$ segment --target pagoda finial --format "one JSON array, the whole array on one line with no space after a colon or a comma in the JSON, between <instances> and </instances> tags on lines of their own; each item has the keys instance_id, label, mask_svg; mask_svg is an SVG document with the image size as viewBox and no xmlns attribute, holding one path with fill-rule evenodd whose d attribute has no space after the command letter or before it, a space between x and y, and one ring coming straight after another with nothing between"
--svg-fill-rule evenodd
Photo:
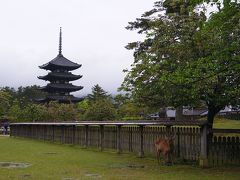
<instances>
[{"instance_id":1,"label":"pagoda finial","mask_svg":"<svg viewBox=\"0 0 240 180\"><path fill-rule=\"evenodd\" d=\"M60 31L59 40L59 55L62 55L62 27L60 27Z\"/></svg>"}]
</instances>

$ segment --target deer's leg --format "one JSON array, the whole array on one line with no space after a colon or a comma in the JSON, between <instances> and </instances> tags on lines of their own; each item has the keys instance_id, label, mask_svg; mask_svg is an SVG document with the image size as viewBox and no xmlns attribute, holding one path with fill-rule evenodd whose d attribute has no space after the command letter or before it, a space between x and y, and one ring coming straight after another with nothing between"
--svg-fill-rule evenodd
<instances>
[{"instance_id":1,"label":"deer's leg","mask_svg":"<svg viewBox=\"0 0 240 180\"><path fill-rule=\"evenodd\" d=\"M159 165L160 163L160 152L161 151L157 150L157 159Z\"/></svg>"},{"instance_id":2,"label":"deer's leg","mask_svg":"<svg viewBox=\"0 0 240 180\"><path fill-rule=\"evenodd\" d=\"M173 165L173 155L170 151L168 154L167 152L167 161L166 165Z\"/></svg>"},{"instance_id":3,"label":"deer's leg","mask_svg":"<svg viewBox=\"0 0 240 180\"><path fill-rule=\"evenodd\" d=\"M166 153L163 152L163 154L164 164L166 164Z\"/></svg>"},{"instance_id":4,"label":"deer's leg","mask_svg":"<svg viewBox=\"0 0 240 180\"><path fill-rule=\"evenodd\" d=\"M167 165L169 161L169 153L166 153L164 154L165 158L165 165Z\"/></svg>"},{"instance_id":5,"label":"deer's leg","mask_svg":"<svg viewBox=\"0 0 240 180\"><path fill-rule=\"evenodd\" d=\"M169 156L170 156L170 162L172 166L173 164L173 152L171 152Z\"/></svg>"}]
</instances>

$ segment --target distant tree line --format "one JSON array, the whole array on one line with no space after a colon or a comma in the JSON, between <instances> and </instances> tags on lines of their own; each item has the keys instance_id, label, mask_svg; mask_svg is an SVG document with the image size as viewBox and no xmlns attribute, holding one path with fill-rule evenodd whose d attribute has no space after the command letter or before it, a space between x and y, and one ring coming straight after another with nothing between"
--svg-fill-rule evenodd
<instances>
[{"instance_id":1,"label":"distant tree line","mask_svg":"<svg viewBox=\"0 0 240 180\"><path fill-rule=\"evenodd\" d=\"M92 92L85 97L84 100L76 104L72 103L66 104L55 102L54 101L44 104L37 103L36 100L46 95L43 91L39 91L38 86L34 85L35 86L20 87L16 89L8 87L4 87L0 89L0 119L7 119L13 122L24 122L31 121L29 122L50 121L74 121L89 120L93 121L114 120L131 120L140 119L144 117L142 116L151 110L137 103L131 98L129 94L118 94L114 96L109 94L98 85L96 85L92 88Z\"/></svg>"}]
</instances>

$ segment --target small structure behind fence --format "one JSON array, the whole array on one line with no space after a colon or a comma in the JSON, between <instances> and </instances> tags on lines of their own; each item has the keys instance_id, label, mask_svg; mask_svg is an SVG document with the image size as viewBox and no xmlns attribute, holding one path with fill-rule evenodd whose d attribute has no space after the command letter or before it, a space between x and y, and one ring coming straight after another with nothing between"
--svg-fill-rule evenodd
<instances>
[{"instance_id":1,"label":"small structure behind fence","mask_svg":"<svg viewBox=\"0 0 240 180\"><path fill-rule=\"evenodd\" d=\"M207 143L207 123L204 121L137 121L133 122L86 122L64 123L11 123L11 137L20 137L50 141L58 143L79 145L83 147L93 147L101 149L111 149L115 150L119 153L124 152L132 152L137 154L141 157L150 155L155 155L154 143L159 137L164 137L168 134L175 134L174 145L174 156L178 159L194 162L198 162L199 160L201 166L216 166L229 164L234 165L240 165L240 157L239 155L240 149L239 137L225 138L227 137L218 137L214 136L212 142ZM231 132L236 134L236 131Z\"/></svg>"}]
</instances>

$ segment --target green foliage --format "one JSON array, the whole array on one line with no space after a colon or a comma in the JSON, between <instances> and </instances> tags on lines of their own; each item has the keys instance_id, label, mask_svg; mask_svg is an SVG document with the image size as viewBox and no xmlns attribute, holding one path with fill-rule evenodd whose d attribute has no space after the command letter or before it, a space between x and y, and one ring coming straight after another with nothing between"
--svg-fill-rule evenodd
<instances>
[{"instance_id":1,"label":"green foliage","mask_svg":"<svg viewBox=\"0 0 240 180\"><path fill-rule=\"evenodd\" d=\"M83 101L77 104L60 104L56 102L50 102L47 104L34 104L32 101L36 96L35 92L36 88L25 87L21 87L16 91L12 88L5 87L4 90L0 90L0 112L2 116L4 116L13 122L23 122L28 121L32 122L41 121L66 121L85 120L83 119L92 120L111 120L116 118L116 109L114 108L112 100L108 94L98 85L93 87L93 91L91 95L89 95L90 98Z\"/></svg>"},{"instance_id":2,"label":"green foliage","mask_svg":"<svg viewBox=\"0 0 240 180\"><path fill-rule=\"evenodd\" d=\"M29 104L33 103L38 99L43 97L47 94L39 90L39 86L33 85L35 86L20 87L18 88L17 93L16 95L21 107L23 107Z\"/></svg>"},{"instance_id":3,"label":"green foliage","mask_svg":"<svg viewBox=\"0 0 240 180\"><path fill-rule=\"evenodd\" d=\"M15 101L11 107L8 112L8 118L13 122L24 122L28 121L32 122L43 121L73 121L77 119L77 114L78 112L76 107L72 104L60 104L56 102L50 102L50 103L46 105L36 104L29 104L26 106L22 108L21 107L17 101Z\"/></svg>"},{"instance_id":4,"label":"green foliage","mask_svg":"<svg viewBox=\"0 0 240 180\"><path fill-rule=\"evenodd\" d=\"M128 103L124 103L118 110L118 113L120 117L134 117L138 116L136 117L140 116L140 113L141 115L143 109L136 105L135 103L131 102L126 102Z\"/></svg>"},{"instance_id":5,"label":"green foliage","mask_svg":"<svg viewBox=\"0 0 240 180\"><path fill-rule=\"evenodd\" d=\"M116 111L112 103L109 99L100 99L92 103L85 113L85 120L102 121L110 120L114 120L116 116Z\"/></svg>"},{"instance_id":6,"label":"green foliage","mask_svg":"<svg viewBox=\"0 0 240 180\"><path fill-rule=\"evenodd\" d=\"M78 103L77 106L79 110L83 113L85 113L85 111L89 108L90 104L90 103L88 99L84 99L84 100Z\"/></svg>"},{"instance_id":7,"label":"green foliage","mask_svg":"<svg viewBox=\"0 0 240 180\"><path fill-rule=\"evenodd\" d=\"M7 92L3 91L5 90L0 90L0 117L4 116L4 114L5 116L7 112L10 107L10 105L11 95Z\"/></svg>"},{"instance_id":8,"label":"green foliage","mask_svg":"<svg viewBox=\"0 0 240 180\"><path fill-rule=\"evenodd\" d=\"M56 102L53 101L49 102L47 105L46 103L47 109L47 119L49 119L51 121L58 121L58 110L59 104Z\"/></svg>"},{"instance_id":9,"label":"green foliage","mask_svg":"<svg viewBox=\"0 0 240 180\"><path fill-rule=\"evenodd\" d=\"M5 87L1 88L3 91L8 92L11 96L12 97L10 102L11 104L15 101L18 101L19 105L22 107L26 106L33 103L38 99L43 97L47 94L39 90L39 86L34 85L32 86L28 86L24 87L20 86L16 91L14 88L9 87Z\"/></svg>"},{"instance_id":10,"label":"green foliage","mask_svg":"<svg viewBox=\"0 0 240 180\"><path fill-rule=\"evenodd\" d=\"M16 92L14 88L6 87L2 87L4 88L0 88L0 90L7 93L10 97L8 100L9 100L10 105L12 105L13 101L14 101L16 96Z\"/></svg>"},{"instance_id":11,"label":"green foliage","mask_svg":"<svg viewBox=\"0 0 240 180\"><path fill-rule=\"evenodd\" d=\"M134 101L130 95L131 94L119 94L114 97L114 105L117 111L117 118L123 120L138 120L143 119L145 115L150 114L148 113L156 112L158 109L145 106L144 105Z\"/></svg>"},{"instance_id":12,"label":"green foliage","mask_svg":"<svg viewBox=\"0 0 240 180\"><path fill-rule=\"evenodd\" d=\"M88 95L87 100L81 104L78 104L82 106L80 107L84 112L84 117L82 117L86 120L100 121L107 120L114 120L116 116L116 111L113 105L112 98L111 100L110 95L108 95L106 91L104 91L97 83L92 89L92 93Z\"/></svg>"},{"instance_id":13,"label":"green foliage","mask_svg":"<svg viewBox=\"0 0 240 180\"><path fill-rule=\"evenodd\" d=\"M58 112L58 116L60 121L75 121L77 117L77 111L74 105L75 104L59 104Z\"/></svg>"},{"instance_id":14,"label":"green foliage","mask_svg":"<svg viewBox=\"0 0 240 180\"><path fill-rule=\"evenodd\" d=\"M114 104L116 108L119 108L120 107L124 104L130 101L130 99L131 99L129 94L117 94L114 98Z\"/></svg>"},{"instance_id":15,"label":"green foliage","mask_svg":"<svg viewBox=\"0 0 240 180\"><path fill-rule=\"evenodd\" d=\"M143 103L153 106L157 106L172 105L176 106L180 105L183 101L192 102L191 96L186 97L187 90L172 83L169 77L171 75L177 70L182 67L184 67L195 57L192 40L191 39L197 28L205 21L205 16L194 13L190 16L183 15L175 16L159 15L159 13L163 13L162 7L157 6L158 10L149 16L144 15L144 18L137 19L136 21L131 23L127 28L131 30L140 29L140 33L146 34L146 39L142 42L129 43L127 47L129 49L134 49L134 63L132 64L132 68L128 73L123 83L123 89L129 91L133 94L134 98ZM179 80L181 80L180 76Z\"/></svg>"},{"instance_id":16,"label":"green foliage","mask_svg":"<svg viewBox=\"0 0 240 180\"><path fill-rule=\"evenodd\" d=\"M89 107L90 107L90 101L88 99L84 99L84 100L78 103L77 105L78 115L77 119L80 120L84 120L84 115Z\"/></svg>"},{"instance_id":17,"label":"green foliage","mask_svg":"<svg viewBox=\"0 0 240 180\"><path fill-rule=\"evenodd\" d=\"M77 109L74 104L62 104L53 101L49 102L49 104L40 106L45 107L45 113L42 117L42 121L75 121L77 118L77 113L78 113Z\"/></svg>"},{"instance_id":18,"label":"green foliage","mask_svg":"<svg viewBox=\"0 0 240 180\"><path fill-rule=\"evenodd\" d=\"M16 92L13 88L5 87L1 92L1 101L0 112L10 120L13 122L23 122L28 121L32 122L43 121L64 121L87 120L108 120L121 119L125 117L125 119L140 119L139 114L144 111L140 106L135 103L133 103L129 94L124 95L120 94L113 99L99 85L95 85L92 89L92 93L84 100L76 104L61 104L52 101L47 104L35 104L32 102L37 96L35 93L37 86L27 87L20 87Z\"/></svg>"},{"instance_id":19,"label":"green foliage","mask_svg":"<svg viewBox=\"0 0 240 180\"><path fill-rule=\"evenodd\" d=\"M14 101L7 114L9 119L12 121L24 121L24 119L22 117L22 111L20 107L18 102L16 101Z\"/></svg>"},{"instance_id":20,"label":"green foliage","mask_svg":"<svg viewBox=\"0 0 240 180\"><path fill-rule=\"evenodd\" d=\"M32 104L28 104L23 110L22 108L22 112L21 115L22 113L21 121L31 121L29 122L44 121L45 119L46 107L41 105Z\"/></svg>"},{"instance_id":21,"label":"green foliage","mask_svg":"<svg viewBox=\"0 0 240 180\"><path fill-rule=\"evenodd\" d=\"M47 108L43 105L32 104L28 104L26 107L22 108L20 106L18 102L16 100L9 110L8 114L8 118L12 121L15 122L24 122L28 121L32 122L41 121L46 121L47 119Z\"/></svg>"}]
</instances>

